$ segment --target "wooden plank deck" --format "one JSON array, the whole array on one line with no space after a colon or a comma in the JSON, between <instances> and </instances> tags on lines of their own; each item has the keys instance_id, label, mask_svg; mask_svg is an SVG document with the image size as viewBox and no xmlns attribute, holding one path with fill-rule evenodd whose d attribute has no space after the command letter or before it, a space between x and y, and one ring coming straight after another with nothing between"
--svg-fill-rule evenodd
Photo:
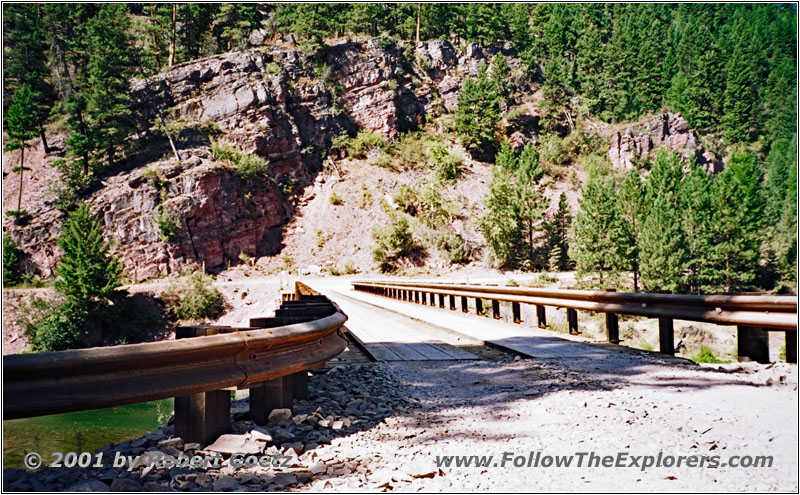
<instances>
[{"instance_id":1,"label":"wooden plank deck","mask_svg":"<svg viewBox=\"0 0 800 495\"><path fill-rule=\"evenodd\" d=\"M378 361L414 361L447 360L474 360L480 357L452 345L434 339L430 336L413 328L413 323L401 318L395 317L390 313L379 320L375 320L374 308L365 309L359 303L343 298L336 298L334 293L334 300L349 317L346 327L350 336L360 344L366 352Z\"/></svg>"}]
</instances>

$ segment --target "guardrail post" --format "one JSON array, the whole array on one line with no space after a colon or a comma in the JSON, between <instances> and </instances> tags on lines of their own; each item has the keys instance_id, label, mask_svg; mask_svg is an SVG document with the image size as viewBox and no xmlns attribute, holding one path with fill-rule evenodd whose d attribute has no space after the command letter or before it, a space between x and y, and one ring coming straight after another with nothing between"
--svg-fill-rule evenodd
<instances>
[{"instance_id":1,"label":"guardrail post","mask_svg":"<svg viewBox=\"0 0 800 495\"><path fill-rule=\"evenodd\" d=\"M567 315L569 334L576 335L580 333L578 329L577 311L571 308L567 308Z\"/></svg>"},{"instance_id":2,"label":"guardrail post","mask_svg":"<svg viewBox=\"0 0 800 495\"><path fill-rule=\"evenodd\" d=\"M512 309L513 319L514 323L519 323L522 321L521 318L521 313L520 304L516 302L512 302Z\"/></svg>"},{"instance_id":3,"label":"guardrail post","mask_svg":"<svg viewBox=\"0 0 800 495\"><path fill-rule=\"evenodd\" d=\"M543 329L547 327L546 318L546 311L545 306L541 305L536 305L537 321L537 326Z\"/></svg>"},{"instance_id":4,"label":"guardrail post","mask_svg":"<svg viewBox=\"0 0 800 495\"><path fill-rule=\"evenodd\" d=\"M175 419L175 435L183 439L185 443L199 443L204 446L208 445L214 441L221 435L230 431L230 390L217 390L208 392L176 397L174 401Z\"/></svg>"},{"instance_id":5,"label":"guardrail post","mask_svg":"<svg viewBox=\"0 0 800 495\"><path fill-rule=\"evenodd\" d=\"M768 332L759 327L737 326L737 338L738 358L739 362L756 361L760 363L769 363ZM788 345L787 347L787 358L788 356Z\"/></svg>"},{"instance_id":6,"label":"guardrail post","mask_svg":"<svg viewBox=\"0 0 800 495\"><path fill-rule=\"evenodd\" d=\"M454 295L450 295L449 298L449 304L450 310L455 310L456 308L455 297Z\"/></svg>"},{"instance_id":7,"label":"guardrail post","mask_svg":"<svg viewBox=\"0 0 800 495\"><path fill-rule=\"evenodd\" d=\"M663 318L659 318L659 352L664 354L673 355L675 354L674 345L674 332L673 319L671 318L661 317Z\"/></svg>"},{"instance_id":8,"label":"guardrail post","mask_svg":"<svg viewBox=\"0 0 800 495\"><path fill-rule=\"evenodd\" d=\"M175 434L187 443L199 443L204 446L210 444L221 435L230 431L230 390L216 390L183 396L174 397L174 414ZM177 327L176 332L176 339L206 336L220 333L221 328L205 327ZM226 332L230 328L221 330Z\"/></svg>"},{"instance_id":9,"label":"guardrail post","mask_svg":"<svg viewBox=\"0 0 800 495\"><path fill-rule=\"evenodd\" d=\"M479 315L483 315L483 306L482 301L480 298L476 298L476 314Z\"/></svg>"},{"instance_id":10,"label":"guardrail post","mask_svg":"<svg viewBox=\"0 0 800 495\"><path fill-rule=\"evenodd\" d=\"M427 305L427 293L425 292L421 292L421 304L423 305Z\"/></svg>"},{"instance_id":11,"label":"guardrail post","mask_svg":"<svg viewBox=\"0 0 800 495\"><path fill-rule=\"evenodd\" d=\"M418 304L419 302L419 291L414 290L413 292L414 296L414 303Z\"/></svg>"},{"instance_id":12,"label":"guardrail post","mask_svg":"<svg viewBox=\"0 0 800 495\"><path fill-rule=\"evenodd\" d=\"M290 375L291 379L292 387L292 395L294 399L303 400L308 398L308 372L304 370Z\"/></svg>"},{"instance_id":13,"label":"guardrail post","mask_svg":"<svg viewBox=\"0 0 800 495\"><path fill-rule=\"evenodd\" d=\"M445 306L444 298L444 294L439 294L439 306L440 308L444 308Z\"/></svg>"},{"instance_id":14,"label":"guardrail post","mask_svg":"<svg viewBox=\"0 0 800 495\"><path fill-rule=\"evenodd\" d=\"M468 313L468 301L467 297L463 296L461 296L461 308L463 313Z\"/></svg>"},{"instance_id":15,"label":"guardrail post","mask_svg":"<svg viewBox=\"0 0 800 495\"><path fill-rule=\"evenodd\" d=\"M605 313L606 321L606 328L607 338L608 342L616 344L620 343L619 336L619 326L618 315L614 313Z\"/></svg>"},{"instance_id":16,"label":"guardrail post","mask_svg":"<svg viewBox=\"0 0 800 495\"><path fill-rule=\"evenodd\" d=\"M786 331L785 334L786 337L785 342L785 347L786 363L797 363L797 331Z\"/></svg>"},{"instance_id":17,"label":"guardrail post","mask_svg":"<svg viewBox=\"0 0 800 495\"><path fill-rule=\"evenodd\" d=\"M266 424L270 413L274 409L291 409L293 405L293 382L291 375L266 381L250 389L250 419L256 423L261 425Z\"/></svg>"},{"instance_id":18,"label":"guardrail post","mask_svg":"<svg viewBox=\"0 0 800 495\"><path fill-rule=\"evenodd\" d=\"M499 301L494 299L491 301L492 305L492 315L494 319L499 319L501 318Z\"/></svg>"}]
</instances>

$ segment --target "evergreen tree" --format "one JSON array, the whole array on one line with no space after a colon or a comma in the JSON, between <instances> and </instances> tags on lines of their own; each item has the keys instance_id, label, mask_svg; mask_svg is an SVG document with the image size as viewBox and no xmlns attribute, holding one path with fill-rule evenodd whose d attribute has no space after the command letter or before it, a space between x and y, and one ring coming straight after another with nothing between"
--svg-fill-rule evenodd
<instances>
[{"instance_id":1,"label":"evergreen tree","mask_svg":"<svg viewBox=\"0 0 800 495\"><path fill-rule=\"evenodd\" d=\"M755 279L759 267L760 249L762 239L761 228L763 221L764 201L762 189L762 172L755 155L745 151L735 151L731 158L726 169L718 175L712 183L710 198L712 217L712 246L708 253L711 264L710 276L714 287L725 292L747 289Z\"/></svg>"},{"instance_id":2,"label":"evergreen tree","mask_svg":"<svg viewBox=\"0 0 800 495\"><path fill-rule=\"evenodd\" d=\"M7 97L9 92L17 93L25 86L29 89L35 110L37 135L41 137L45 153L49 152L44 129L44 125L53 102L53 90L49 83L50 70L47 66L47 47L45 41L45 34L37 4L31 3L10 3L3 6L3 52L4 93Z\"/></svg>"},{"instance_id":3,"label":"evergreen tree","mask_svg":"<svg viewBox=\"0 0 800 495\"><path fill-rule=\"evenodd\" d=\"M647 291L660 292L678 292L682 284L683 268L686 258L685 240L679 216L665 195L660 194L655 200L643 224L639 245L640 255L640 267L643 286Z\"/></svg>"},{"instance_id":4,"label":"evergreen tree","mask_svg":"<svg viewBox=\"0 0 800 495\"><path fill-rule=\"evenodd\" d=\"M466 147L472 151L487 152L493 147L494 136L500 116L500 112L497 94L488 77L485 64L479 69L476 82L467 77L459 94L458 105L455 111L455 126L460 138Z\"/></svg>"},{"instance_id":5,"label":"evergreen tree","mask_svg":"<svg viewBox=\"0 0 800 495\"><path fill-rule=\"evenodd\" d=\"M130 65L127 32L129 23L124 4L103 4L98 13L89 23L89 55L86 70L86 87L80 92L86 96L87 111L90 117L91 137L90 141L92 149L105 152L108 163L114 164L117 147L123 145L132 128L132 113L128 106L130 99Z\"/></svg>"},{"instance_id":6,"label":"evergreen tree","mask_svg":"<svg viewBox=\"0 0 800 495\"><path fill-rule=\"evenodd\" d=\"M673 206L677 206L678 193L678 189L683 176L683 166L680 161L680 157L675 153L669 150L660 149L652 165L650 173L645 184L644 207L643 211L646 215L658 196L663 195L668 202Z\"/></svg>"},{"instance_id":7,"label":"evergreen tree","mask_svg":"<svg viewBox=\"0 0 800 495\"><path fill-rule=\"evenodd\" d=\"M686 258L684 266L686 270L685 281L685 288L690 293L701 293L710 292L715 289L710 284L711 278L708 254L712 247L710 191L711 183L707 173L700 167L693 163L690 171L684 178L679 187L678 196L678 207L685 240Z\"/></svg>"},{"instance_id":8,"label":"evergreen tree","mask_svg":"<svg viewBox=\"0 0 800 495\"><path fill-rule=\"evenodd\" d=\"M178 21L178 57L180 61L192 60L210 54L205 52L206 41L209 37L209 32L219 4L190 3L188 4L179 4L177 13Z\"/></svg>"},{"instance_id":9,"label":"evergreen tree","mask_svg":"<svg viewBox=\"0 0 800 495\"><path fill-rule=\"evenodd\" d=\"M621 232L618 249L626 265L626 269L632 272L634 283L634 291L639 292L639 251L640 237L645 218L644 187L638 170L630 169L620 188L618 197L620 214Z\"/></svg>"},{"instance_id":10,"label":"evergreen tree","mask_svg":"<svg viewBox=\"0 0 800 495\"><path fill-rule=\"evenodd\" d=\"M258 4L238 3L222 3L219 7L214 20L215 29L221 50L240 49L246 47L250 34L260 26L261 17ZM298 9L308 5L311 9L316 10L315 4L295 4ZM300 23L305 19L302 13L298 13L295 22Z\"/></svg>"},{"instance_id":11,"label":"evergreen tree","mask_svg":"<svg viewBox=\"0 0 800 495\"><path fill-rule=\"evenodd\" d=\"M39 119L35 100L37 95L31 91L27 85L23 84L16 93L5 115L5 120L8 139L5 147L6 151L20 149L20 165L13 169L19 173L19 190L17 206L17 214L22 211L23 180L24 164L24 149L30 145L26 142L40 134Z\"/></svg>"},{"instance_id":12,"label":"evergreen tree","mask_svg":"<svg viewBox=\"0 0 800 495\"><path fill-rule=\"evenodd\" d=\"M548 248L550 270L557 271L562 271L570 268L570 260L568 255L569 249L569 234L572 223L572 216L568 200L565 193L563 191L559 197L558 208L553 214L547 225L549 250Z\"/></svg>"},{"instance_id":13,"label":"evergreen tree","mask_svg":"<svg viewBox=\"0 0 800 495\"><path fill-rule=\"evenodd\" d=\"M492 87L492 89L498 97L498 100L504 108L509 90L509 86L510 68L506 59L502 53L498 53L493 59L492 62L489 77Z\"/></svg>"},{"instance_id":14,"label":"evergreen tree","mask_svg":"<svg viewBox=\"0 0 800 495\"><path fill-rule=\"evenodd\" d=\"M576 262L577 275L580 279L595 274L599 275L601 286L616 278L625 265L625 260L619 251L620 239L622 235L619 211L612 183L595 175L591 175L583 187L579 210L576 216L569 242L569 257Z\"/></svg>"},{"instance_id":15,"label":"evergreen tree","mask_svg":"<svg viewBox=\"0 0 800 495\"><path fill-rule=\"evenodd\" d=\"M17 245L10 236L4 233L3 238L2 254L3 262L3 277L2 282L4 287L16 285L21 279L19 271L19 266L21 253Z\"/></svg>"},{"instance_id":16,"label":"evergreen tree","mask_svg":"<svg viewBox=\"0 0 800 495\"><path fill-rule=\"evenodd\" d=\"M750 61L748 60L741 42L735 49L726 67L726 83L724 95L724 113L722 117L723 135L727 143L733 143L748 142L750 135L749 131L751 115L753 111L754 104L751 91Z\"/></svg>"},{"instance_id":17,"label":"evergreen tree","mask_svg":"<svg viewBox=\"0 0 800 495\"><path fill-rule=\"evenodd\" d=\"M65 295L68 301L86 313L91 314L118 298L121 294L117 289L120 285L120 279L122 268L118 259L110 254L110 245L103 239L100 219L92 214L88 206L84 204L70 214L64 224L58 243L63 252L56 270L58 278L55 284L56 289Z\"/></svg>"}]
</instances>

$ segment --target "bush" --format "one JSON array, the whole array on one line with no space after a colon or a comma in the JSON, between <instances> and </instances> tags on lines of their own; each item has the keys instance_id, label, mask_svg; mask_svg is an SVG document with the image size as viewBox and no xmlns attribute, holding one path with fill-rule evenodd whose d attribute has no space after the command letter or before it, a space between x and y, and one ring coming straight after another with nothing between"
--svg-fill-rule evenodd
<instances>
[{"instance_id":1,"label":"bush","mask_svg":"<svg viewBox=\"0 0 800 495\"><path fill-rule=\"evenodd\" d=\"M180 228L179 219L179 214L173 208L163 205L159 205L156 213L152 216L159 229L160 238L164 242L170 242Z\"/></svg>"},{"instance_id":2,"label":"bush","mask_svg":"<svg viewBox=\"0 0 800 495\"><path fill-rule=\"evenodd\" d=\"M420 208L420 200L419 195L415 188L407 184L402 184L397 193L393 196L393 200L400 210L412 215L415 216Z\"/></svg>"},{"instance_id":3,"label":"bush","mask_svg":"<svg viewBox=\"0 0 800 495\"><path fill-rule=\"evenodd\" d=\"M352 260L349 260L345 262L344 266L344 270L345 274L354 274L358 273L358 269L355 264Z\"/></svg>"},{"instance_id":4,"label":"bush","mask_svg":"<svg viewBox=\"0 0 800 495\"><path fill-rule=\"evenodd\" d=\"M341 205L343 201L341 197L339 196L334 192L330 196L329 200L332 205Z\"/></svg>"},{"instance_id":5,"label":"bush","mask_svg":"<svg viewBox=\"0 0 800 495\"><path fill-rule=\"evenodd\" d=\"M431 155L431 159L435 176L442 181L449 182L456 180L460 176L463 171L463 158L455 154L449 152L443 144L439 143L435 143L428 149Z\"/></svg>"},{"instance_id":6,"label":"bush","mask_svg":"<svg viewBox=\"0 0 800 495\"><path fill-rule=\"evenodd\" d=\"M469 260L469 255L467 247L462 237L458 234L450 232L447 232L440 237L438 247L446 259L452 263L464 263Z\"/></svg>"},{"instance_id":7,"label":"bush","mask_svg":"<svg viewBox=\"0 0 800 495\"><path fill-rule=\"evenodd\" d=\"M38 352L61 351L80 347L89 327L89 323L86 313L80 310L74 304L64 303L39 321L27 328L26 332L30 338L32 349Z\"/></svg>"},{"instance_id":8,"label":"bush","mask_svg":"<svg viewBox=\"0 0 800 495\"><path fill-rule=\"evenodd\" d=\"M700 350L698 354L691 359L698 363L725 363L725 361L720 360L714 355L712 350L705 346L701 346Z\"/></svg>"},{"instance_id":9,"label":"bush","mask_svg":"<svg viewBox=\"0 0 800 495\"><path fill-rule=\"evenodd\" d=\"M184 272L179 279L173 281L161 295L161 299L164 301L168 313L181 320L198 321L216 318L224 309L224 301L218 290L212 286L213 277L206 274L201 270L196 270L192 272Z\"/></svg>"},{"instance_id":10,"label":"bush","mask_svg":"<svg viewBox=\"0 0 800 495\"><path fill-rule=\"evenodd\" d=\"M402 256L409 254L416 247L413 238L408 222L404 217L398 217L389 224L383 227L374 229L371 233L375 243L372 249L372 254L373 258L379 265L381 272L390 272L396 269L396 261Z\"/></svg>"},{"instance_id":11,"label":"bush","mask_svg":"<svg viewBox=\"0 0 800 495\"><path fill-rule=\"evenodd\" d=\"M542 140L540 156L547 166L554 166L563 165L567 160L567 153L560 138L554 135L549 135Z\"/></svg>"},{"instance_id":12,"label":"bush","mask_svg":"<svg viewBox=\"0 0 800 495\"><path fill-rule=\"evenodd\" d=\"M371 194L369 190L365 184L361 184L361 188L362 194L361 200L359 206L360 209L366 209L371 203L372 199Z\"/></svg>"},{"instance_id":13,"label":"bush","mask_svg":"<svg viewBox=\"0 0 800 495\"><path fill-rule=\"evenodd\" d=\"M229 145L213 140L210 147L215 159L225 162L230 165L231 170L236 176L242 180L247 180L266 173L269 165L268 161L254 154L245 153Z\"/></svg>"},{"instance_id":14,"label":"bush","mask_svg":"<svg viewBox=\"0 0 800 495\"><path fill-rule=\"evenodd\" d=\"M354 158L366 158L366 154L372 150L385 150L387 146L386 140L380 135L370 130L364 129L358 132L356 137L350 140L347 147L349 155Z\"/></svg>"},{"instance_id":15,"label":"bush","mask_svg":"<svg viewBox=\"0 0 800 495\"><path fill-rule=\"evenodd\" d=\"M2 249L3 267L3 277L2 281L4 286L10 286L18 284L21 280L20 265L21 252L17 245L9 235L3 235L3 245Z\"/></svg>"}]
</instances>

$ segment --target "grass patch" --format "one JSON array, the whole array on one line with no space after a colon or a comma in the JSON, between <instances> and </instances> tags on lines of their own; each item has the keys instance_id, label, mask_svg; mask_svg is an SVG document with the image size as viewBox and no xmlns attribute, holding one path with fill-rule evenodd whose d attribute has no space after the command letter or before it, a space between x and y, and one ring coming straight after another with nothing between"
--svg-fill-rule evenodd
<instances>
[{"instance_id":1,"label":"grass patch","mask_svg":"<svg viewBox=\"0 0 800 495\"><path fill-rule=\"evenodd\" d=\"M698 354L691 358L694 361L698 363L727 363L727 361L721 360L716 357L711 349L705 346L701 346L700 350Z\"/></svg>"},{"instance_id":2,"label":"grass patch","mask_svg":"<svg viewBox=\"0 0 800 495\"><path fill-rule=\"evenodd\" d=\"M211 150L215 159L224 162L229 169L239 178L243 180L247 180L264 174L268 171L269 162L266 160L254 154L246 153L234 147L218 141L212 141L211 146Z\"/></svg>"}]
</instances>

